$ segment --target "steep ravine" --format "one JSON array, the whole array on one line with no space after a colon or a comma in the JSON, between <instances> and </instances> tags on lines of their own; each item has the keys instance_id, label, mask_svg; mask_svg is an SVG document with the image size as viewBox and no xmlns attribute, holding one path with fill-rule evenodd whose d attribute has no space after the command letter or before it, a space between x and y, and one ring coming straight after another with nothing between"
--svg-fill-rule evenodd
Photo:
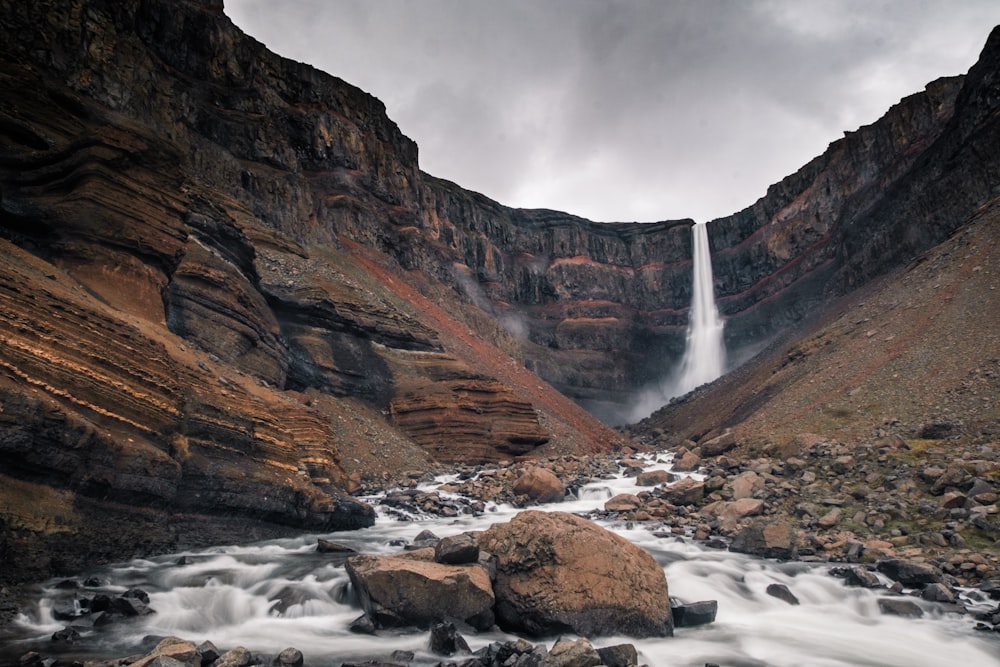
<instances>
[{"instance_id":1,"label":"steep ravine","mask_svg":"<svg viewBox=\"0 0 1000 667\"><path fill-rule=\"evenodd\" d=\"M4 579L15 579L75 569L89 557L103 560L222 539L361 525L371 517L347 492L456 461L490 461L544 453L604 451L625 442L565 396L610 416L633 390L665 371L681 354L690 290L690 221L598 224L556 211L512 209L419 171L417 146L387 117L381 102L346 82L269 52L230 23L219 0L0 0L0 339L0 521ZM882 120L851 134L740 214L710 223L720 301L732 349L755 343L813 314L827 299L943 240L997 185L997 80L1000 37L995 31L979 64L964 78L944 79L895 106Z\"/></svg>"}]
</instances>

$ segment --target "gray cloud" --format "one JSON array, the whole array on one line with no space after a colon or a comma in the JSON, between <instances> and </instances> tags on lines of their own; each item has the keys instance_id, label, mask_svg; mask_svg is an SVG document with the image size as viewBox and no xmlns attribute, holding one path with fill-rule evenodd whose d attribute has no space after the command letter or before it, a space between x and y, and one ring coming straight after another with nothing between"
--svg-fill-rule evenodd
<instances>
[{"instance_id":1,"label":"gray cloud","mask_svg":"<svg viewBox=\"0 0 1000 667\"><path fill-rule=\"evenodd\" d=\"M876 120L891 105L937 77L962 73L974 62L992 26L1000 22L1000 4L990 0L880 2L871 0L544 0L303 1L227 0L227 12L239 26L282 55L307 62L379 96L400 128L419 143L422 168L513 206L556 208L599 220L652 220L687 217L703 220L731 213L752 203L773 183L796 170L844 132Z\"/></svg>"}]
</instances>

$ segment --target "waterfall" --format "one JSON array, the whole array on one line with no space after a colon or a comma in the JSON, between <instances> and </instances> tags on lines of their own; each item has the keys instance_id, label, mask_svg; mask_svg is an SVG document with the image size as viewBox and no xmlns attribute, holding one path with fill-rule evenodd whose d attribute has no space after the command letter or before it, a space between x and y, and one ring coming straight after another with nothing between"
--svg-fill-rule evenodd
<instances>
[{"instance_id":1,"label":"waterfall","mask_svg":"<svg viewBox=\"0 0 1000 667\"><path fill-rule=\"evenodd\" d=\"M674 398L685 394L699 386L714 380L723 374L726 364L726 355L723 337L723 323L715 303L712 266L706 223L693 225L693 291L686 337L686 347L679 368L662 380L640 391L633 399L624 423L633 423L645 418Z\"/></svg>"},{"instance_id":2,"label":"waterfall","mask_svg":"<svg viewBox=\"0 0 1000 667\"><path fill-rule=\"evenodd\" d=\"M723 323L715 303L713 277L707 223L693 225L693 292L686 338L686 347L679 374L667 398L683 395L703 384L713 381L724 373L726 356L723 338Z\"/></svg>"}]
</instances>

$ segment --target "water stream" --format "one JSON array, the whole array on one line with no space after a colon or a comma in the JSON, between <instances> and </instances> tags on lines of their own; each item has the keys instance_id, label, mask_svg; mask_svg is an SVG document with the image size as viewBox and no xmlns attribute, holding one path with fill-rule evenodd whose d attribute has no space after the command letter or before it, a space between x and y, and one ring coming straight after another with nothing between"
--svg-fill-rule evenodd
<instances>
[{"instance_id":1,"label":"water stream","mask_svg":"<svg viewBox=\"0 0 1000 667\"><path fill-rule=\"evenodd\" d=\"M693 240L693 294L685 350L678 379L669 392L668 398L682 395L703 384L713 381L724 373L726 362L726 352L723 339L724 323L720 316L715 302L713 274L707 228L707 224L697 224L692 228Z\"/></svg>"},{"instance_id":2,"label":"water stream","mask_svg":"<svg viewBox=\"0 0 1000 667\"><path fill-rule=\"evenodd\" d=\"M724 324L715 302L714 291L714 282L707 225L703 223L692 226L693 256L692 266L693 276L692 300L690 306L684 353L678 368L656 384L641 391L635 399L627 422L633 423L647 417L672 399L683 395L704 384L714 381L725 372L727 359L723 336Z\"/></svg>"},{"instance_id":3,"label":"water stream","mask_svg":"<svg viewBox=\"0 0 1000 667\"><path fill-rule=\"evenodd\" d=\"M953 665L971 667L1000 665L1000 638L973 632L970 617L945 613L924 602L925 618L915 620L881 615L875 591L850 587L828 574L828 566L769 561L707 548L647 525L604 521L606 527L649 550L665 570L672 596L688 602L713 599L720 603L716 622L699 628L679 628L673 638L634 640L623 637L593 638L597 646L631 641L640 650L640 661L653 667L684 666L700 667L709 662L725 666L842 667L864 665L911 667ZM352 634L347 628L362 613L352 594L344 567L316 549L316 534L244 546L226 546L127 562L83 574L100 579L104 593L120 593L135 586L148 591L155 614L88 632L65 653L76 657L121 656L137 653L144 635L176 635L198 642L211 639L221 650L243 645L255 653L274 655L290 645L304 652L307 664L332 665L388 656L395 650L414 651L418 661L436 665L441 659L428 653L426 631L381 632L378 636ZM418 517L402 522L383 513L372 528L322 536L370 553L393 553L426 528L442 537L508 520L519 510L506 505L490 505L484 515L453 518ZM28 649L54 656L59 646L48 638L67 624L52 617L55 603L73 593L57 589L54 581L38 590L40 602L0 637L0 664L14 663ZM582 513L601 508L613 494L638 491L631 477L595 481L579 491L579 498L543 508ZM794 607L764 593L770 583L784 583L802 602ZM473 650L509 636L498 633L465 634Z\"/></svg>"}]
</instances>

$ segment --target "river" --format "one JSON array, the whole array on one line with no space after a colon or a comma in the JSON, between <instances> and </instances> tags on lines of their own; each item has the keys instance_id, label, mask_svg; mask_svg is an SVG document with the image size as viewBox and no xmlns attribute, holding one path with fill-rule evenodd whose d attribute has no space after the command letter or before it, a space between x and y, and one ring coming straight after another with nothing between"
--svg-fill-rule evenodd
<instances>
[{"instance_id":1,"label":"river","mask_svg":"<svg viewBox=\"0 0 1000 667\"><path fill-rule=\"evenodd\" d=\"M81 575L100 579L103 593L120 593L136 586L148 592L155 614L86 633L75 645L62 649L48 638L68 623L52 618L55 601L73 594L55 587L56 580L38 588L39 602L0 636L0 664L14 663L27 650L81 657L123 656L139 652L144 635L175 635L198 642L208 639L223 650L243 645L255 653L274 655L290 645L304 652L307 665L332 665L388 656L395 650L414 651L417 660L434 665L442 660L427 653L427 633L394 631L373 636L353 634L347 628L362 611L352 599L346 570L315 550L319 536L371 553L393 553L424 529L443 537L509 520L518 510L509 506L490 505L482 516L463 515L457 518L417 517L405 522L381 511L375 526L362 530L264 542L245 546L223 546L112 565ZM993 633L974 633L972 617L944 613L926 602L922 619L907 619L880 614L877 591L845 586L825 565L775 562L708 548L639 524L601 521L602 525L650 551L664 568L671 595L684 601L719 600L715 623L697 628L678 628L673 638L635 640L624 637L593 638L595 647L628 642L638 648L640 661L653 667L702 667L708 662L727 667L841 667L867 665L909 667L955 665L970 667L1000 666L1000 639ZM630 477L593 482L580 490L577 499L540 508L581 513L598 508L613 494L639 491ZM802 603L794 607L764 592L770 583L784 583ZM498 633L465 634L472 650L511 636ZM670 468L663 460L651 467ZM446 478L425 487L432 489Z\"/></svg>"}]
</instances>

